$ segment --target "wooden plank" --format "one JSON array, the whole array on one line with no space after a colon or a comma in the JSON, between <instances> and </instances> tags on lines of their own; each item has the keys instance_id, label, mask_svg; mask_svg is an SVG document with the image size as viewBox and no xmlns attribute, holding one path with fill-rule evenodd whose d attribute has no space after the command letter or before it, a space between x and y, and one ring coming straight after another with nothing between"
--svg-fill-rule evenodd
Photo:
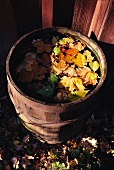
<instances>
[{"instance_id":1,"label":"wooden plank","mask_svg":"<svg viewBox=\"0 0 114 170\"><path fill-rule=\"evenodd\" d=\"M98 0L96 4L95 10L93 16L90 26L89 32L88 35L89 37L92 31L93 31L98 39L99 40L102 30L108 14L110 6L111 6L112 0Z\"/></svg>"},{"instance_id":2,"label":"wooden plank","mask_svg":"<svg viewBox=\"0 0 114 170\"><path fill-rule=\"evenodd\" d=\"M53 0L42 0L42 27L52 27L53 23Z\"/></svg>"},{"instance_id":3,"label":"wooden plank","mask_svg":"<svg viewBox=\"0 0 114 170\"><path fill-rule=\"evenodd\" d=\"M112 5L109 11L108 10L108 15L105 23L104 23L100 37L99 36L100 41L106 42L112 44L114 44L114 0L113 0Z\"/></svg>"},{"instance_id":4,"label":"wooden plank","mask_svg":"<svg viewBox=\"0 0 114 170\"><path fill-rule=\"evenodd\" d=\"M72 22L74 7L75 0L54 0L53 3L53 25L56 26L66 27L71 28L72 26Z\"/></svg>"},{"instance_id":5,"label":"wooden plank","mask_svg":"<svg viewBox=\"0 0 114 170\"><path fill-rule=\"evenodd\" d=\"M74 12L72 24L72 28L75 30L79 31L84 34L87 35L88 35L89 29L90 29L91 21L93 17L94 11L96 6L97 0L76 0L75 3L74 8Z\"/></svg>"}]
</instances>

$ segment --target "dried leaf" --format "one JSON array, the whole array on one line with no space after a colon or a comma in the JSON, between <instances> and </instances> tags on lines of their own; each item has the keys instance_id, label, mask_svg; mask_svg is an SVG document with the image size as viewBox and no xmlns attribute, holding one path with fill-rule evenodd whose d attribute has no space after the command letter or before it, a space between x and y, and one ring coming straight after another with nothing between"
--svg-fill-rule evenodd
<instances>
[{"instance_id":1,"label":"dried leaf","mask_svg":"<svg viewBox=\"0 0 114 170\"><path fill-rule=\"evenodd\" d=\"M87 65L87 63L86 59L84 55L80 53L78 53L76 57L72 60L78 67L82 67L86 65Z\"/></svg>"},{"instance_id":2,"label":"dried leaf","mask_svg":"<svg viewBox=\"0 0 114 170\"><path fill-rule=\"evenodd\" d=\"M75 84L79 91L84 91L85 88L83 84L82 79L81 79L77 77L73 78L72 77L72 82ZM73 91L72 89L71 91Z\"/></svg>"},{"instance_id":3,"label":"dried leaf","mask_svg":"<svg viewBox=\"0 0 114 170\"><path fill-rule=\"evenodd\" d=\"M86 138L82 138L82 142L81 140L82 143L86 141L90 143L93 147L97 148L98 147L97 144L97 140L94 138L88 137Z\"/></svg>"},{"instance_id":4,"label":"dried leaf","mask_svg":"<svg viewBox=\"0 0 114 170\"><path fill-rule=\"evenodd\" d=\"M75 69L71 66L70 66L64 71L62 72L65 74L66 74L71 77L73 76L77 76L77 73Z\"/></svg>"},{"instance_id":5,"label":"dried leaf","mask_svg":"<svg viewBox=\"0 0 114 170\"><path fill-rule=\"evenodd\" d=\"M62 60L60 60L58 64L57 61L53 66L52 64L52 69L54 72L54 74L55 72L58 76L61 72L62 74L62 70L63 71L68 67L68 63L67 65L66 62Z\"/></svg>"},{"instance_id":6,"label":"dried leaf","mask_svg":"<svg viewBox=\"0 0 114 170\"><path fill-rule=\"evenodd\" d=\"M29 155L25 154L25 158L31 160L35 159L34 158L34 156Z\"/></svg>"},{"instance_id":7,"label":"dried leaf","mask_svg":"<svg viewBox=\"0 0 114 170\"><path fill-rule=\"evenodd\" d=\"M71 49L65 50L66 54L71 55L69 56L74 56L78 54L79 51L78 50L74 48L69 48Z\"/></svg>"},{"instance_id":8,"label":"dried leaf","mask_svg":"<svg viewBox=\"0 0 114 170\"><path fill-rule=\"evenodd\" d=\"M26 54L25 57L25 58L29 57L35 59L37 57L37 53L35 52L30 52Z\"/></svg>"},{"instance_id":9,"label":"dried leaf","mask_svg":"<svg viewBox=\"0 0 114 170\"><path fill-rule=\"evenodd\" d=\"M73 63L73 59L75 59L75 56L71 55L71 56L67 54L66 55L63 59L64 61L70 64Z\"/></svg>"},{"instance_id":10,"label":"dried leaf","mask_svg":"<svg viewBox=\"0 0 114 170\"><path fill-rule=\"evenodd\" d=\"M87 50L85 50L83 54L86 58L87 63L88 62L91 62L94 58L91 54L91 52Z\"/></svg>"},{"instance_id":11,"label":"dried leaf","mask_svg":"<svg viewBox=\"0 0 114 170\"><path fill-rule=\"evenodd\" d=\"M32 67L32 71L27 71L23 69L18 73L18 79L22 82L30 82L34 79L37 74L38 66L37 64L34 64L30 67Z\"/></svg>"},{"instance_id":12,"label":"dried leaf","mask_svg":"<svg viewBox=\"0 0 114 170\"><path fill-rule=\"evenodd\" d=\"M96 61L93 59L97 56L92 57L93 53L89 50L88 46L85 50L86 45L85 43L77 39L75 39L71 37L66 37L59 39L59 37L53 36L53 38L48 36L46 36L46 37L50 38L43 41L42 39L33 40L32 44L35 48L36 52L28 52L25 57L24 61L17 70L18 72L18 76L20 81L25 82L32 82L33 80L37 80L41 82L44 87L38 91L40 94L48 97L48 91L52 96L52 94L56 94L56 93L55 89L51 90L53 89L47 89L47 93L46 90L45 85L50 87L50 83L52 87L55 88L55 86L58 83L58 91L60 90L59 88L63 88L63 89L68 91L71 93L75 93L75 99L77 95L83 97L87 94L88 90L89 89L84 89L90 87L89 84L93 85L93 86L97 84L99 76L97 76L99 75L94 73L99 67L99 63L96 58ZM60 92L59 93L59 95L62 96L64 101L65 99ZM58 76L59 75L60 82L58 82ZM40 52L39 56L36 54ZM48 74L49 75L51 76L47 78ZM53 97L57 99L57 96ZM29 76L27 75L29 72Z\"/></svg>"},{"instance_id":13,"label":"dried leaf","mask_svg":"<svg viewBox=\"0 0 114 170\"><path fill-rule=\"evenodd\" d=\"M59 43L60 45L64 45L68 43L73 43L75 41L70 37L66 37L61 39L60 38Z\"/></svg>"},{"instance_id":14,"label":"dried leaf","mask_svg":"<svg viewBox=\"0 0 114 170\"><path fill-rule=\"evenodd\" d=\"M36 49L37 53L41 53L45 52L50 53L52 49L50 44L47 44L45 43L41 40L35 42L34 41L33 46L37 48L37 51Z\"/></svg>"},{"instance_id":15,"label":"dried leaf","mask_svg":"<svg viewBox=\"0 0 114 170\"><path fill-rule=\"evenodd\" d=\"M76 169L77 164L78 166L78 161L75 157L75 159L70 161L69 164L69 169L72 170Z\"/></svg>"},{"instance_id":16,"label":"dried leaf","mask_svg":"<svg viewBox=\"0 0 114 170\"><path fill-rule=\"evenodd\" d=\"M39 46L36 51L38 52L36 53L43 53L45 50L43 46Z\"/></svg>"},{"instance_id":17,"label":"dried leaf","mask_svg":"<svg viewBox=\"0 0 114 170\"><path fill-rule=\"evenodd\" d=\"M27 169L27 166L31 165L31 163L26 157L22 157L21 164L24 169Z\"/></svg>"},{"instance_id":18,"label":"dried leaf","mask_svg":"<svg viewBox=\"0 0 114 170\"><path fill-rule=\"evenodd\" d=\"M91 71L92 70L88 67L84 66L85 67L80 67L76 69L76 72L79 77L84 80L87 73Z\"/></svg>"},{"instance_id":19,"label":"dried leaf","mask_svg":"<svg viewBox=\"0 0 114 170\"><path fill-rule=\"evenodd\" d=\"M25 67L26 71L32 71L32 65L30 64L26 64Z\"/></svg>"},{"instance_id":20,"label":"dried leaf","mask_svg":"<svg viewBox=\"0 0 114 170\"><path fill-rule=\"evenodd\" d=\"M88 84L96 85L98 81L97 82L98 74L94 72L88 72L85 77L84 82L84 83L87 87Z\"/></svg>"},{"instance_id":21,"label":"dried leaf","mask_svg":"<svg viewBox=\"0 0 114 170\"><path fill-rule=\"evenodd\" d=\"M58 83L58 87L62 88L63 87L69 87L70 85L70 79L72 78L65 76L64 75Z\"/></svg>"},{"instance_id":22,"label":"dried leaf","mask_svg":"<svg viewBox=\"0 0 114 170\"><path fill-rule=\"evenodd\" d=\"M15 169L19 169L19 157L18 159L15 155L11 160L13 163L13 168Z\"/></svg>"},{"instance_id":23,"label":"dried leaf","mask_svg":"<svg viewBox=\"0 0 114 170\"><path fill-rule=\"evenodd\" d=\"M50 44L44 44L44 51L48 53L50 53L52 50L52 48Z\"/></svg>"},{"instance_id":24,"label":"dried leaf","mask_svg":"<svg viewBox=\"0 0 114 170\"><path fill-rule=\"evenodd\" d=\"M75 43L70 43L69 46L70 48L74 48L80 51L81 51L82 49L83 51L86 46L86 44L80 41L76 41Z\"/></svg>"},{"instance_id":25,"label":"dried leaf","mask_svg":"<svg viewBox=\"0 0 114 170\"><path fill-rule=\"evenodd\" d=\"M42 40L38 39L39 40L35 40L33 43L33 46L36 47L43 46L44 44L44 42Z\"/></svg>"},{"instance_id":26,"label":"dried leaf","mask_svg":"<svg viewBox=\"0 0 114 170\"><path fill-rule=\"evenodd\" d=\"M61 60L65 60L65 57L63 53L61 52L59 52L58 57L59 62Z\"/></svg>"},{"instance_id":27,"label":"dried leaf","mask_svg":"<svg viewBox=\"0 0 114 170\"><path fill-rule=\"evenodd\" d=\"M29 141L30 137L29 135L28 135L24 137L22 141L25 143L27 143Z\"/></svg>"},{"instance_id":28,"label":"dried leaf","mask_svg":"<svg viewBox=\"0 0 114 170\"><path fill-rule=\"evenodd\" d=\"M49 55L45 53L42 54L42 59L43 59L41 63L44 65L47 65L51 63L51 59Z\"/></svg>"},{"instance_id":29,"label":"dried leaf","mask_svg":"<svg viewBox=\"0 0 114 170\"><path fill-rule=\"evenodd\" d=\"M2 157L3 151L0 147L0 160L2 160Z\"/></svg>"},{"instance_id":30,"label":"dried leaf","mask_svg":"<svg viewBox=\"0 0 114 170\"><path fill-rule=\"evenodd\" d=\"M47 67L41 66L39 66L37 70L37 75L43 75L47 73Z\"/></svg>"}]
</instances>

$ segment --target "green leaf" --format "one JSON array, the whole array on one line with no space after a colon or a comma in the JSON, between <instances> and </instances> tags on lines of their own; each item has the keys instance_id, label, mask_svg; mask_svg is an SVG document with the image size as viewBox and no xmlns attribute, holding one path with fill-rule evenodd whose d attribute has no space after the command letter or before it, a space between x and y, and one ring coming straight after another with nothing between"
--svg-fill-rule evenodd
<instances>
[{"instance_id":1,"label":"green leaf","mask_svg":"<svg viewBox=\"0 0 114 170\"><path fill-rule=\"evenodd\" d=\"M52 73L51 73L49 78L48 76L48 81L52 84L53 88L55 84L58 83L59 78L58 77L56 74Z\"/></svg>"},{"instance_id":2,"label":"green leaf","mask_svg":"<svg viewBox=\"0 0 114 170\"><path fill-rule=\"evenodd\" d=\"M75 91L75 94L80 97L84 98L89 91L90 90L85 90L83 91Z\"/></svg>"},{"instance_id":3,"label":"green leaf","mask_svg":"<svg viewBox=\"0 0 114 170\"><path fill-rule=\"evenodd\" d=\"M60 47L54 47L53 52L56 54L54 55L58 55L60 52Z\"/></svg>"},{"instance_id":4,"label":"green leaf","mask_svg":"<svg viewBox=\"0 0 114 170\"><path fill-rule=\"evenodd\" d=\"M65 169L65 165L66 164L63 163L59 164L59 168L63 169L64 167Z\"/></svg>"},{"instance_id":5,"label":"green leaf","mask_svg":"<svg viewBox=\"0 0 114 170\"><path fill-rule=\"evenodd\" d=\"M20 141L16 140L15 141L14 139L13 144L16 145L20 144Z\"/></svg>"},{"instance_id":6,"label":"green leaf","mask_svg":"<svg viewBox=\"0 0 114 170\"><path fill-rule=\"evenodd\" d=\"M70 94L69 97L70 102L71 101L75 101L81 99L81 97L76 95L77 94Z\"/></svg>"},{"instance_id":7,"label":"green leaf","mask_svg":"<svg viewBox=\"0 0 114 170\"><path fill-rule=\"evenodd\" d=\"M90 64L89 65L90 67L94 72L98 70L99 66L99 65L98 61L92 61L88 63Z\"/></svg>"},{"instance_id":8,"label":"green leaf","mask_svg":"<svg viewBox=\"0 0 114 170\"><path fill-rule=\"evenodd\" d=\"M70 94L69 97L70 101L73 101L78 100L85 97L86 95L89 91L90 90L85 90L83 91L76 91Z\"/></svg>"},{"instance_id":9,"label":"green leaf","mask_svg":"<svg viewBox=\"0 0 114 170\"><path fill-rule=\"evenodd\" d=\"M50 86L48 85L44 87L38 91L37 92L37 93L42 95L43 96L47 98L51 97L54 92L53 88Z\"/></svg>"},{"instance_id":10,"label":"green leaf","mask_svg":"<svg viewBox=\"0 0 114 170\"><path fill-rule=\"evenodd\" d=\"M52 168L57 168L59 164L59 162L57 161L52 163Z\"/></svg>"}]
</instances>

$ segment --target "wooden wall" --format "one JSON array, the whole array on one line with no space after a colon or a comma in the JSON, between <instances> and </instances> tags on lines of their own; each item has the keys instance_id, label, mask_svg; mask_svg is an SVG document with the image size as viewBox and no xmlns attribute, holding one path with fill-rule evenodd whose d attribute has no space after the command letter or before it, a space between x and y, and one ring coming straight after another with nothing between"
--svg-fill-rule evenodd
<instances>
[{"instance_id":1,"label":"wooden wall","mask_svg":"<svg viewBox=\"0 0 114 170\"><path fill-rule=\"evenodd\" d=\"M99 36L100 41L102 41L112 44L114 44L114 0L113 1L107 15L106 20L101 31L100 38Z\"/></svg>"},{"instance_id":2,"label":"wooden wall","mask_svg":"<svg viewBox=\"0 0 114 170\"><path fill-rule=\"evenodd\" d=\"M5 64L5 61L8 53L11 47L20 37L26 33L38 28L52 26L59 26L71 28L75 30L77 30L90 37L92 30L100 41L103 41L109 43L114 44L114 8L114 0L0 0L0 64Z\"/></svg>"}]
</instances>

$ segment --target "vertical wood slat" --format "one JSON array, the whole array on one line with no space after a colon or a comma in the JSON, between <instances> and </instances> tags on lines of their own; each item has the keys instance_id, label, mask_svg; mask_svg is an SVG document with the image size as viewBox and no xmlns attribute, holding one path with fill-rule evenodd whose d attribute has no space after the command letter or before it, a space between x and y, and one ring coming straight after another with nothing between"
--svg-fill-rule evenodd
<instances>
[{"instance_id":1,"label":"vertical wood slat","mask_svg":"<svg viewBox=\"0 0 114 170\"><path fill-rule=\"evenodd\" d=\"M53 23L53 0L42 0L42 27L52 27Z\"/></svg>"},{"instance_id":2,"label":"vertical wood slat","mask_svg":"<svg viewBox=\"0 0 114 170\"><path fill-rule=\"evenodd\" d=\"M95 10L93 16L92 20L91 21L90 28L88 34L89 37L92 31L93 31L98 39L99 40L101 33L103 29L104 24L108 15L109 9L111 5L112 1L113 0L98 0L96 4Z\"/></svg>"},{"instance_id":3,"label":"vertical wood slat","mask_svg":"<svg viewBox=\"0 0 114 170\"><path fill-rule=\"evenodd\" d=\"M72 29L75 30L79 31L86 35L88 35L89 30L91 22L93 16L97 1L102 1L100 0L76 0L75 3L74 8L74 12L72 24Z\"/></svg>"},{"instance_id":4,"label":"vertical wood slat","mask_svg":"<svg viewBox=\"0 0 114 170\"><path fill-rule=\"evenodd\" d=\"M113 0L110 10L108 11L108 15L106 21L103 26L102 31L99 38L100 40L101 41L106 42L112 44L114 44L114 0Z\"/></svg>"}]
</instances>

